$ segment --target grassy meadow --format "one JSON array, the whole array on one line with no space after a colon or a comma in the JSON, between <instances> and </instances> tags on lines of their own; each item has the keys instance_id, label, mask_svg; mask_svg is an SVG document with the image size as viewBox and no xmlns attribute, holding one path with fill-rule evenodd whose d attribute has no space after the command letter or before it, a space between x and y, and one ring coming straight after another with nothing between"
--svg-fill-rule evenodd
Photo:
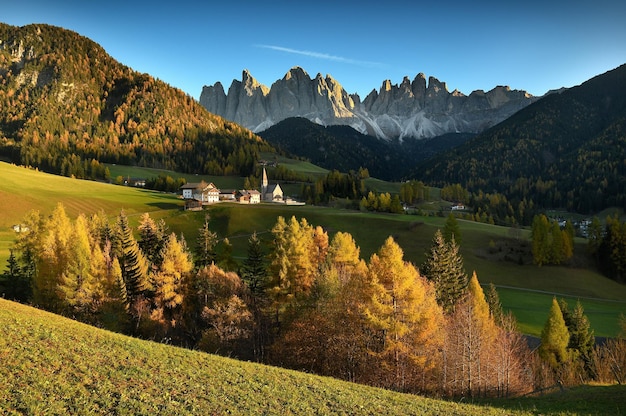
<instances>
[{"instance_id":1,"label":"grassy meadow","mask_svg":"<svg viewBox=\"0 0 626 416\"><path fill-rule=\"evenodd\" d=\"M211 355L158 343L136 339L89 326L57 315L12 302L0 298L0 380L0 414L129 414L140 415L221 414L244 415L257 414L310 415L527 415L620 414L626 402L626 389L622 386L600 387L583 387L541 397L506 400L493 400L488 403L470 403L432 399L364 386L329 378Z\"/></svg>"},{"instance_id":2,"label":"grassy meadow","mask_svg":"<svg viewBox=\"0 0 626 416\"><path fill-rule=\"evenodd\" d=\"M10 247L16 237L10 226L18 223L30 209L35 209L44 214L50 213L59 202L64 204L69 215L74 216L81 212L89 214L103 210L113 221L123 208L134 224L142 212L149 212L154 219L164 219L171 231L184 235L188 243L192 248L206 213L211 215L210 227L221 238L227 237L232 244L235 258L241 261L246 255L247 241L252 232L257 232L260 238L268 243L272 240L270 231L278 216L304 218L311 224L323 226L331 236L338 231L350 232L361 249L361 257L366 259L379 248L390 234L404 250L406 259L419 266L424 260L436 229L443 227L445 218L430 216L378 214L311 206L291 206L272 204L249 206L227 203L214 205L201 212L182 211L182 202L176 195L56 176L0 162L0 270L4 270ZM527 263L520 265L515 261L507 261L487 249L491 244L512 241L510 228L459 220L462 235L461 252L464 258L466 270L470 273L475 270L481 283L497 285L504 309L514 312L523 333L539 335L547 317L553 296L564 297L572 308L580 300L597 336L615 336L619 331L619 314L626 314L626 287L604 277L587 264L582 263L574 267L540 267ZM119 171L112 170L112 176L151 177L167 171L116 166ZM243 182L243 178L200 177L215 183L219 187L228 188L238 181ZM579 240L576 247L577 257L584 258L585 240ZM529 237L529 230L521 230L515 238L526 241ZM312 169L307 162L294 161L294 166L301 164L301 169ZM502 252L513 249L505 245Z\"/></svg>"}]
</instances>

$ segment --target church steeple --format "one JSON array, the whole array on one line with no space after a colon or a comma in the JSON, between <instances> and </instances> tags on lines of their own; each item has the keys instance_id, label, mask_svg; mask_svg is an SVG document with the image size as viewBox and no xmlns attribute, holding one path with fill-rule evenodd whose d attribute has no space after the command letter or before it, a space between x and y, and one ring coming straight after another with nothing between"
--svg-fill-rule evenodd
<instances>
[{"instance_id":1,"label":"church steeple","mask_svg":"<svg viewBox=\"0 0 626 416\"><path fill-rule=\"evenodd\" d=\"M266 171L264 165L263 169L262 180L261 189L262 197L264 198L267 191L268 185L268 180Z\"/></svg>"}]
</instances>

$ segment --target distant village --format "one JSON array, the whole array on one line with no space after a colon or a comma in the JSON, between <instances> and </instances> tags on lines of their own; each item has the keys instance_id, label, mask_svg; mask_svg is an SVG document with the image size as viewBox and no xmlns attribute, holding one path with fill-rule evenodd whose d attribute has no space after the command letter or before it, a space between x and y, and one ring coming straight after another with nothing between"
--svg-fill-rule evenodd
<instances>
[{"instance_id":1,"label":"distant village","mask_svg":"<svg viewBox=\"0 0 626 416\"><path fill-rule=\"evenodd\" d=\"M280 203L292 205L304 205L304 203L296 201L290 198L285 196L280 184L269 184L267 174L264 167L261 186L261 191L254 189L241 190L227 189L220 189L213 183L208 183L204 181L197 183L187 183L180 188L182 192L182 197L185 201L184 210L201 210L203 206L221 202L236 202L242 204L258 204L262 202Z\"/></svg>"}]
</instances>

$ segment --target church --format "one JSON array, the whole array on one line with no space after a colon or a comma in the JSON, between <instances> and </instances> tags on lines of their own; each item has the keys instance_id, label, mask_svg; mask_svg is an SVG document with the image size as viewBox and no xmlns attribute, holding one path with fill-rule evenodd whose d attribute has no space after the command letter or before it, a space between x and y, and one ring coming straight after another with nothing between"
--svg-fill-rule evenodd
<instances>
[{"instance_id":1,"label":"church","mask_svg":"<svg viewBox=\"0 0 626 416\"><path fill-rule=\"evenodd\" d=\"M279 184L275 184L269 185L266 171L264 166L263 168L263 172L261 188L261 197L262 201L267 202L284 202L283 191Z\"/></svg>"}]
</instances>

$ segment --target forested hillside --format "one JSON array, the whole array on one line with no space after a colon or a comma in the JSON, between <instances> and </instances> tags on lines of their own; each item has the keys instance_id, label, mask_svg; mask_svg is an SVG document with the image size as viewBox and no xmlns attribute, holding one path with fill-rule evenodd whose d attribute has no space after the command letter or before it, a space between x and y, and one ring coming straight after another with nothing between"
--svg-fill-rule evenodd
<instances>
[{"instance_id":1,"label":"forested hillside","mask_svg":"<svg viewBox=\"0 0 626 416\"><path fill-rule=\"evenodd\" d=\"M330 170L338 170L342 172L357 171L361 168L367 169L373 177L394 181L405 179L408 171L416 162L428 159L443 151L454 147L474 136L469 133L449 134L429 139L408 139L403 142L393 141L388 142L361 133L351 127L338 125L324 126L312 122L303 117L293 117L284 120L266 130L259 133L260 136L274 146L290 154L305 158L315 164Z\"/></svg>"},{"instance_id":2,"label":"forested hillside","mask_svg":"<svg viewBox=\"0 0 626 416\"><path fill-rule=\"evenodd\" d=\"M626 202L626 78L626 64L618 68L593 78L577 87L549 95L520 111L510 118L461 146L438 156L433 160L415 168L415 176L431 185L460 184L471 192L498 193L506 195L513 210L517 210L521 203L524 208L563 208L582 213L594 213L611 206L624 206ZM517 212L518 219L523 219L523 213Z\"/></svg>"},{"instance_id":3,"label":"forested hillside","mask_svg":"<svg viewBox=\"0 0 626 416\"><path fill-rule=\"evenodd\" d=\"M15 27L0 23L0 156L20 164L35 166L50 172L81 177L101 177L105 175L104 162L164 168L185 172L212 174L251 174L260 150L272 150L269 145L246 129L209 113L190 96L149 75L139 73L117 62L94 42L71 31L43 24Z\"/></svg>"}]
</instances>

